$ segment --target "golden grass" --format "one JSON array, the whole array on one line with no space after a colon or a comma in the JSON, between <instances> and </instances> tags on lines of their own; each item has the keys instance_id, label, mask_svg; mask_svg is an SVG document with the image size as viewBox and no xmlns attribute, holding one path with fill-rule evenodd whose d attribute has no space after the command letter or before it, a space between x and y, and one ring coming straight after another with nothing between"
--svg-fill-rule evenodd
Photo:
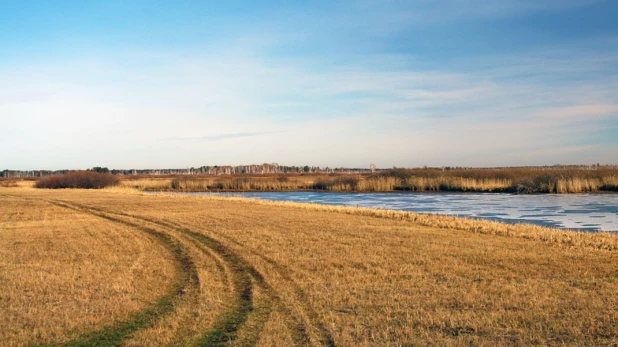
<instances>
[{"instance_id":1,"label":"golden grass","mask_svg":"<svg viewBox=\"0 0 618 347\"><path fill-rule=\"evenodd\" d=\"M217 177L209 176L193 177L190 176L186 177L174 178L168 186L161 186L157 189L152 190L170 190L193 191L223 190L238 191L277 191L300 190L309 189L313 184L314 180L314 176L294 176L290 178L286 176L246 177L235 176Z\"/></svg>"},{"instance_id":2,"label":"golden grass","mask_svg":"<svg viewBox=\"0 0 618 347\"><path fill-rule=\"evenodd\" d=\"M30 198L61 201L118 221L127 221L165 232L184 245L199 272L199 291L184 293L187 303L179 303L176 310L149 327L140 330L124 341L124 345L197 344L216 345L231 337L239 345L444 345L610 345L618 343L618 241L616 234L587 234L520 225L507 225L491 222L381 210L215 197L192 197L163 194L137 194L132 190L71 191L39 191L31 189L5 188L0 193L14 197L0 197L0 207ZM10 275L0 286L19 282L18 278ZM55 207L50 216L70 213ZM14 339L18 327L12 327L8 336ZM58 296L63 290L50 287L49 291ZM32 229L33 234L45 233L40 229ZM201 300L208 302L201 307L196 303ZM61 226L67 220L58 217Z\"/></svg>"},{"instance_id":3,"label":"golden grass","mask_svg":"<svg viewBox=\"0 0 618 347\"><path fill-rule=\"evenodd\" d=\"M28 188L34 187L36 181L22 180L18 181L17 180L16 185L17 187Z\"/></svg>"},{"instance_id":4,"label":"golden grass","mask_svg":"<svg viewBox=\"0 0 618 347\"><path fill-rule=\"evenodd\" d=\"M430 177L415 177L417 176L408 178L402 187L404 190L419 191L481 191L485 192L502 191L506 190L513 185L510 179L498 179L484 178L480 179L459 177L447 177L443 176L434 178Z\"/></svg>"},{"instance_id":5,"label":"golden grass","mask_svg":"<svg viewBox=\"0 0 618 347\"><path fill-rule=\"evenodd\" d=\"M119 186L123 187L132 188L140 190L158 190L167 189L170 187L172 179L166 178L159 179L151 178L142 178L140 179L126 180L121 180Z\"/></svg>"},{"instance_id":6,"label":"golden grass","mask_svg":"<svg viewBox=\"0 0 618 347\"><path fill-rule=\"evenodd\" d=\"M2 197L0 203L0 337L3 345L18 345L64 341L79 335L127 318L130 314L143 308L145 304L160 296L167 287L167 283L174 278L174 266L167 251L146 235L89 215L67 210L41 201Z\"/></svg>"},{"instance_id":7,"label":"golden grass","mask_svg":"<svg viewBox=\"0 0 618 347\"><path fill-rule=\"evenodd\" d=\"M215 323L217 313L225 310L227 302L231 296L227 290L229 285L226 280L224 271L217 267L218 262L213 260L213 255L208 252L203 252L199 246L185 240L190 251L190 256L197 265L199 285L183 293L182 300L173 313L164 317L151 327L139 331L123 344L127 346L144 346L181 345L187 341L195 340L206 330Z\"/></svg>"},{"instance_id":8,"label":"golden grass","mask_svg":"<svg viewBox=\"0 0 618 347\"><path fill-rule=\"evenodd\" d=\"M603 178L602 181L603 187L604 185L605 190L618 191L618 176L609 176Z\"/></svg>"},{"instance_id":9,"label":"golden grass","mask_svg":"<svg viewBox=\"0 0 618 347\"><path fill-rule=\"evenodd\" d=\"M412 212L382 209L339 206L309 203L301 203L285 201L276 201L252 199L241 197L230 197L208 196L203 195L187 197L193 199L199 199L219 201L236 201L269 206L291 207L308 210L321 211L406 221L429 227L453 230L463 230L482 234L504 236L554 243L563 246L618 251L618 237L615 233L601 232L592 233L577 231L568 231L531 224L510 224L493 221L443 215L423 214ZM184 196L169 195L170 197L181 198L188 198Z\"/></svg>"},{"instance_id":10,"label":"golden grass","mask_svg":"<svg viewBox=\"0 0 618 347\"><path fill-rule=\"evenodd\" d=\"M610 177L594 178L564 178L558 179L555 185L555 189L550 186L549 193L580 193L604 191L618 191L618 176L608 176Z\"/></svg>"}]
</instances>

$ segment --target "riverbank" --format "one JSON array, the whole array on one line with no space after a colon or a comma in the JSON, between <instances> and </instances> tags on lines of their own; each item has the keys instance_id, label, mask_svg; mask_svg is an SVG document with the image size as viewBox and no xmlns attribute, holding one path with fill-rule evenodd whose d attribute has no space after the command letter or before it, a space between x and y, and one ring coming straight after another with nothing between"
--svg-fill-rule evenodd
<instances>
[{"instance_id":1,"label":"riverbank","mask_svg":"<svg viewBox=\"0 0 618 347\"><path fill-rule=\"evenodd\" d=\"M314 345L470 345L545 344L610 345L618 342L618 325L615 318L618 284L618 236L606 233L582 233L537 227L395 211L216 197L194 197L165 194L145 194L119 187L100 190L45 190L25 188L0 188L0 265L7 270L0 273L0 292L9 295L8 305L0 305L0 317L13 317L0 322L0 338L14 344L68 343L96 338L114 339L116 345L212 344L222 336L242 344L275 345L309 344ZM133 306L114 307L109 290L120 290L140 299ZM145 282L152 264L164 263L168 272ZM108 262L91 261L95 257L113 260L117 270L112 273L91 268L108 266ZM107 283L104 274L132 285L100 286L96 281ZM96 312L98 321L73 320L81 312ZM65 297L78 298L71 305L53 306ZM43 287L46 293L33 302L29 294ZM118 247L116 238L131 238ZM166 306L157 306L161 298L170 300ZM53 307L55 315L43 315ZM90 240L84 244L81 233Z\"/></svg>"}]
</instances>

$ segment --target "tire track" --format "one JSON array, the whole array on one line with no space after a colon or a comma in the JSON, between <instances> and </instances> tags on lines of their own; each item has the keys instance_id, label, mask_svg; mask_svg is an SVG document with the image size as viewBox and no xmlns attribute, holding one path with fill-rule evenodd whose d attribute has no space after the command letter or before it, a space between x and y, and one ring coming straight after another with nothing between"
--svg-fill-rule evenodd
<instances>
[{"instance_id":1,"label":"tire track","mask_svg":"<svg viewBox=\"0 0 618 347\"><path fill-rule=\"evenodd\" d=\"M290 271L287 267L281 265L274 260L261 253L246 247L243 244L224 234L213 232L218 236L245 249L248 252L260 258L273 267L276 272L294 288L294 292L298 299L297 301L303 305L303 310L307 316L310 325L314 325L319 332L320 338L320 344L328 346L336 346L334 339L317 314L308 303L307 293L297 284L291 276ZM175 222L167 220L168 221L157 221L161 223L173 228L184 228L183 226ZM282 311L289 316L292 316L291 310L287 307ZM133 216L136 218L152 220L146 217L145 217ZM299 330L306 330L303 324L303 327L298 327Z\"/></svg>"},{"instance_id":2,"label":"tire track","mask_svg":"<svg viewBox=\"0 0 618 347\"><path fill-rule=\"evenodd\" d=\"M234 311L228 311L222 315L212 329L204 334L198 341L198 345L211 346L219 345L235 340L239 329L246 321L249 313L254 311L252 290L253 280L270 300L273 307L292 319L286 321L295 344L301 346L311 345L311 339L307 332L307 328L304 322L293 314L291 309L284 305L282 300L275 291L265 280L261 273L249 263L223 243L202 233L196 232L187 228L180 224L170 221L129 214L123 212L83 205L79 206L103 213L112 214L139 220L173 230L188 236L192 239L217 254L228 266L232 270L234 286L241 289L237 291L237 305ZM273 308L269 307L262 310L256 327L258 331L254 332L247 341L236 341L241 345L255 345L259 338L259 333L263 328L266 320ZM327 341L326 345L335 346Z\"/></svg>"},{"instance_id":3,"label":"tire track","mask_svg":"<svg viewBox=\"0 0 618 347\"><path fill-rule=\"evenodd\" d=\"M273 288L265 282L263 276L251 265L244 260L245 265L251 269L251 274L262 288L269 293L276 305L279 311L290 317L295 318L293 322L285 321L292 333L292 337L296 344L301 345L311 345L311 339L307 332L307 323L315 327L318 331L319 339L318 344L331 347L336 345L332 336L317 314L308 303L307 293L294 281L288 269L270 258L256 251L247 248L241 243L223 234L214 232L217 236L225 239L243 248L250 253L260 258L270 265L284 280L292 286L298 302L302 304L302 309L306 315L308 322L303 322L303 319L296 317L290 308L286 306ZM203 234L192 231L180 224L169 220L162 220L141 216L128 214L121 212L106 210L111 213L122 215L142 220L177 230L177 231L194 235L194 237L199 238L203 237L221 244L221 243Z\"/></svg>"},{"instance_id":4,"label":"tire track","mask_svg":"<svg viewBox=\"0 0 618 347\"><path fill-rule=\"evenodd\" d=\"M311 324L319 331L320 343L327 346L332 347L336 346L334 339L317 314L308 303L308 298L306 293L294 280L291 276L290 271L287 267L281 265L272 259L261 253L254 250L245 248L250 253L260 258L273 267L273 268L287 283L293 287L296 297L303 307L302 308ZM219 234L218 235L241 247L245 247L243 244L225 235Z\"/></svg>"},{"instance_id":5,"label":"tire track","mask_svg":"<svg viewBox=\"0 0 618 347\"><path fill-rule=\"evenodd\" d=\"M152 218L61 200L47 200L47 202L57 206L91 214L108 220L142 230L156 237L174 241L178 246L182 247L179 242L170 235L133 222L137 220L175 231L185 235L203 252L214 258L218 268L223 266L210 251L214 252L229 268L235 292L234 308L221 314L212 328L200 337L195 344L205 346L214 346L226 344L231 341L241 345L254 345L258 342L260 333L273 308L292 319L285 322L291 333L295 345L312 345L312 340L307 331L307 323L319 331L318 345L335 346L334 340L318 316L308 303L306 294L291 277L288 269L262 254L247 248L246 250L269 264L287 282L293 286L295 294L305 315L301 318L285 305L277 293L264 279L261 273L227 246L218 240L201 233L193 231L178 223L172 221ZM94 332L77 340L64 344L68 346L95 345L113 345L125 339L138 330L148 326L142 323L139 328L130 329L121 326L108 328L104 331ZM237 341L238 332L246 322L249 314L254 313L253 298L253 282L255 282L269 299L269 306L261 309L255 326L256 330L242 341ZM196 266L184 250L184 256L192 265L193 271L192 276L199 287ZM216 233L214 234L244 248L242 244L224 234ZM111 338L112 343L104 343L114 331L122 335ZM134 221L128 221L111 215L128 218ZM182 288L176 293L184 293L186 289ZM164 312L169 313L174 309L169 309ZM97 333L100 341L97 341Z\"/></svg>"},{"instance_id":6,"label":"tire track","mask_svg":"<svg viewBox=\"0 0 618 347\"><path fill-rule=\"evenodd\" d=\"M101 329L87 333L74 340L62 343L52 344L58 346L116 346L139 330L152 325L162 317L174 311L178 297L182 295L191 289L199 288L199 280L196 267L183 245L169 234L133 223L112 218L103 214L85 210L63 201L45 200L50 204L75 211L89 214L137 229L150 235L172 253L176 261L179 270L177 282L173 284L166 294L160 297L145 309L133 314L127 319Z\"/></svg>"},{"instance_id":7,"label":"tire track","mask_svg":"<svg viewBox=\"0 0 618 347\"><path fill-rule=\"evenodd\" d=\"M164 228L179 232L195 242L213 251L223 261L230 272L234 290L233 309L222 313L217 319L215 323L210 329L197 339L194 344L202 346L213 346L224 345L231 341L236 341L239 329L243 326L253 309L253 279L263 282L262 276L239 256L224 245L216 240L190 230L177 228L158 221L152 221L123 213L111 211L71 202L63 201L55 204L72 205L74 209L85 211L97 216L128 225L151 229L112 215L154 224ZM254 334L256 338L242 343L246 345L255 345L260 334ZM261 321L258 325L261 331L265 321Z\"/></svg>"}]
</instances>

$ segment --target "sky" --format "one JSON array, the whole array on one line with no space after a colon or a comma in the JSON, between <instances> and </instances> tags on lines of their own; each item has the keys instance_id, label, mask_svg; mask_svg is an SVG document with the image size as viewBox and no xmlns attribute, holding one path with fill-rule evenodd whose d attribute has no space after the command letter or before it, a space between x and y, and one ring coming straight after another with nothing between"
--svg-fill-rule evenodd
<instances>
[{"instance_id":1,"label":"sky","mask_svg":"<svg viewBox=\"0 0 618 347\"><path fill-rule=\"evenodd\" d=\"M618 0L576 0L262 1L5 1L0 2L0 169L82 169L97 166L119 169L172 168L269 163L339 167L370 167L470 166L481 167L569 164L618 164Z\"/></svg>"}]
</instances>

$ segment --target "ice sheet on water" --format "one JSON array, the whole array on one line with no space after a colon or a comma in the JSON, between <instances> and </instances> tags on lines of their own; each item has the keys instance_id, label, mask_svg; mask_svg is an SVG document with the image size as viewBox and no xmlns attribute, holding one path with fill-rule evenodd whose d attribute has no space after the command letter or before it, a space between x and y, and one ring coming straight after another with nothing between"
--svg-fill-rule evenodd
<instances>
[{"instance_id":1,"label":"ice sheet on water","mask_svg":"<svg viewBox=\"0 0 618 347\"><path fill-rule=\"evenodd\" d=\"M509 223L531 223L546 226L593 231L594 230L618 231L618 194L570 194L524 195L478 193L342 193L316 192L256 192L254 193L233 193L234 197L238 195L269 200L307 202L326 204L382 208L427 213L453 215L502 221Z\"/></svg>"}]
</instances>

